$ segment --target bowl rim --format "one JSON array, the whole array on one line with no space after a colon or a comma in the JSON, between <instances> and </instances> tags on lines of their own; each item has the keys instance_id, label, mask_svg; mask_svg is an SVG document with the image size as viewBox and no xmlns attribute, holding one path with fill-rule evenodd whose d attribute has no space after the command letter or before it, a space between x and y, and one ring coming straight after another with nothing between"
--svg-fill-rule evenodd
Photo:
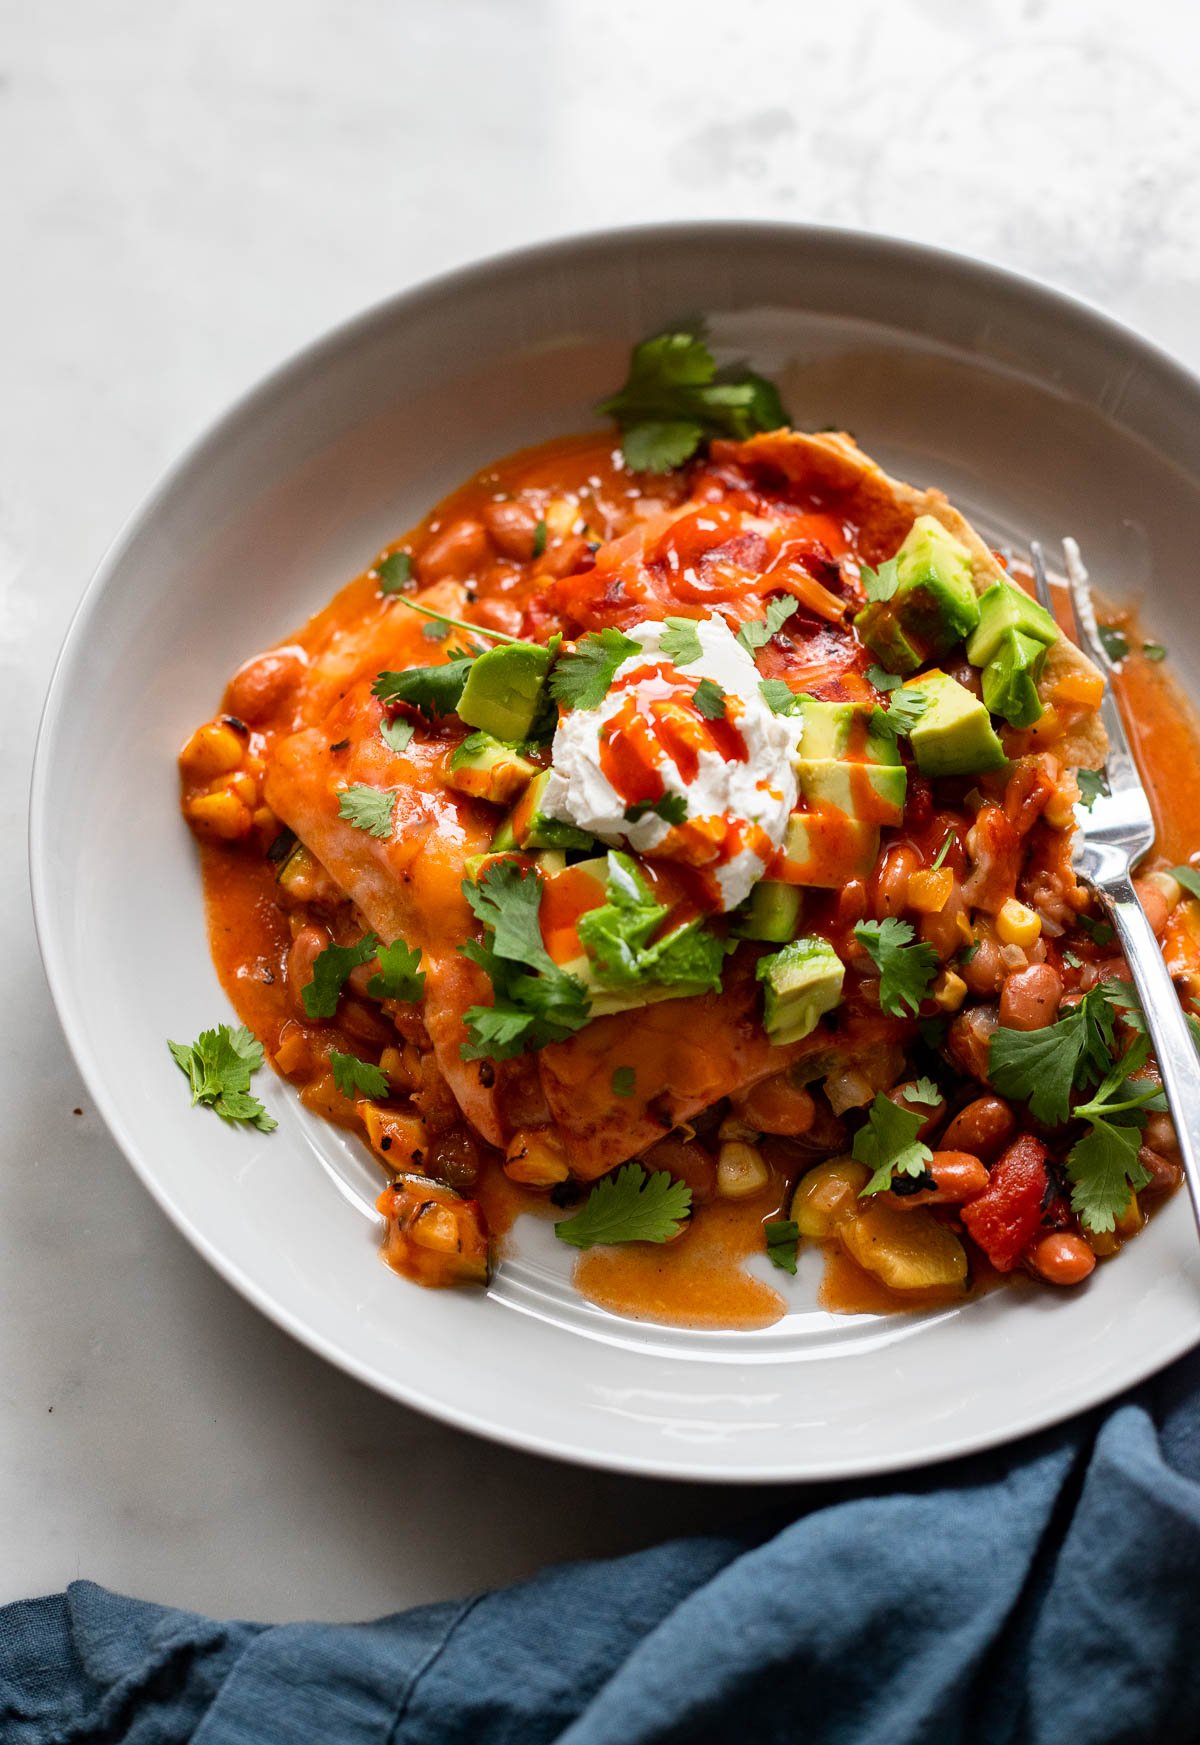
<instances>
[{"instance_id":1,"label":"bowl rim","mask_svg":"<svg viewBox=\"0 0 1200 1745\"><path fill-rule=\"evenodd\" d=\"M1200 376L1171 353L1089 300L1028 273L899 235L838 226L748 219L653 221L568 233L469 260L366 305L289 352L199 429L119 523L72 612L50 676L36 734L29 789L28 870L36 938L57 1015L81 1076L113 1140L164 1215L216 1273L274 1324L357 1381L439 1421L519 1450L586 1468L696 1482L741 1484L816 1483L912 1469L915 1460L903 1452L810 1468L801 1474L784 1464L731 1474L686 1461L607 1452L595 1456L570 1443L487 1419L377 1370L298 1318L196 1227L144 1163L94 1056L81 1016L74 1008L66 949L55 920L48 875L48 797L68 672L117 571L142 530L186 475L296 384L377 329L436 307L442 299L504 275L580 262L613 250L665 241L687 247L724 249L737 242L840 249L848 259L867 257L952 272L961 283L1035 302L1128 356L1164 383L1200 399ZM994 1433L965 1432L919 1465L935 1466L999 1444ZM1005 1443L1060 1423L1085 1408L1069 1398L1062 1407L1016 1424ZM1191 1333L1180 1327L1155 1353L1143 1376L1155 1374L1197 1344Z\"/></svg>"}]
</instances>

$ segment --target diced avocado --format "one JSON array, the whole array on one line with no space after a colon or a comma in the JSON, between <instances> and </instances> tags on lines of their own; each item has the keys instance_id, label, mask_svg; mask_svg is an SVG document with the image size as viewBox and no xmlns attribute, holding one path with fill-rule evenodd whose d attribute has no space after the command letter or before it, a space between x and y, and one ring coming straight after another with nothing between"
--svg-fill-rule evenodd
<instances>
[{"instance_id":1,"label":"diced avocado","mask_svg":"<svg viewBox=\"0 0 1200 1745\"><path fill-rule=\"evenodd\" d=\"M474 731L451 754L444 778L446 784L459 792L498 804L510 804L538 773L538 767L529 759L484 731Z\"/></svg>"},{"instance_id":2,"label":"diced avocado","mask_svg":"<svg viewBox=\"0 0 1200 1745\"><path fill-rule=\"evenodd\" d=\"M952 677L935 669L907 682L903 689L922 692L926 699L925 710L908 735L919 769L928 775L939 776L982 773L1005 765L1005 752L993 728L986 705Z\"/></svg>"},{"instance_id":3,"label":"diced avocado","mask_svg":"<svg viewBox=\"0 0 1200 1745\"><path fill-rule=\"evenodd\" d=\"M879 730L873 705L849 702L828 702L805 696L802 705L802 733L799 749L801 758L816 761L848 757L882 764L895 765L900 763L900 755L894 735Z\"/></svg>"},{"instance_id":4,"label":"diced avocado","mask_svg":"<svg viewBox=\"0 0 1200 1745\"><path fill-rule=\"evenodd\" d=\"M967 657L977 667L985 667L999 649L1006 632L1015 631L1048 647L1057 639L1058 631L1053 616L1023 591L1008 580L1001 580L988 589L981 598L979 623L967 642Z\"/></svg>"},{"instance_id":5,"label":"diced avocado","mask_svg":"<svg viewBox=\"0 0 1200 1745\"><path fill-rule=\"evenodd\" d=\"M734 930L740 937L774 943L785 943L793 938L800 917L802 898L800 887L765 878L754 886L734 924Z\"/></svg>"},{"instance_id":6,"label":"diced avocado","mask_svg":"<svg viewBox=\"0 0 1200 1745\"><path fill-rule=\"evenodd\" d=\"M982 681L984 700L990 712L1003 718L1016 728L1032 726L1044 712L1036 685L1048 652L1046 645L1016 630L1009 630L1004 633L996 650L983 670Z\"/></svg>"},{"instance_id":7,"label":"diced avocado","mask_svg":"<svg viewBox=\"0 0 1200 1745\"><path fill-rule=\"evenodd\" d=\"M814 1030L821 1017L839 1004L845 968L830 943L821 937L802 937L760 960L755 974L764 984L764 1026L769 1037L779 1045L800 1041Z\"/></svg>"},{"instance_id":8,"label":"diced avocado","mask_svg":"<svg viewBox=\"0 0 1200 1745\"><path fill-rule=\"evenodd\" d=\"M541 810L541 802L552 771L548 769L538 774L527 786L511 812L498 828L491 845L494 852L508 848L576 848L589 849L595 846L593 838L569 824L548 815Z\"/></svg>"},{"instance_id":9,"label":"diced avocado","mask_svg":"<svg viewBox=\"0 0 1200 1745\"><path fill-rule=\"evenodd\" d=\"M918 516L895 556L896 588L890 600L870 602L855 618L859 634L884 667L896 673L911 674L926 660L940 656L975 630L980 618L980 602L973 585L970 552L935 517Z\"/></svg>"},{"instance_id":10,"label":"diced avocado","mask_svg":"<svg viewBox=\"0 0 1200 1745\"><path fill-rule=\"evenodd\" d=\"M545 680L550 662L548 649L533 644L513 643L490 648L472 663L456 711L462 720L502 741L518 743L528 739L545 701Z\"/></svg>"},{"instance_id":11,"label":"diced avocado","mask_svg":"<svg viewBox=\"0 0 1200 1745\"><path fill-rule=\"evenodd\" d=\"M829 813L793 813L788 819L778 876L790 883L818 888L838 889L852 878L866 878L874 868L879 846L879 827L841 814Z\"/></svg>"},{"instance_id":12,"label":"diced avocado","mask_svg":"<svg viewBox=\"0 0 1200 1745\"><path fill-rule=\"evenodd\" d=\"M831 808L865 822L897 825L902 819L906 795L907 773L903 766L824 759L816 760L801 758L795 766L801 793L812 808Z\"/></svg>"}]
</instances>

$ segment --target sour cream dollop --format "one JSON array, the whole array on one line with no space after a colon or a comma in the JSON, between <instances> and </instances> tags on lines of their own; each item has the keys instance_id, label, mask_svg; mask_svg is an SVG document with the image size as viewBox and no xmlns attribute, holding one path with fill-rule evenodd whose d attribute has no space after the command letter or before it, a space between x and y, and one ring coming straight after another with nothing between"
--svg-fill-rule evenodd
<instances>
[{"instance_id":1,"label":"sour cream dollop","mask_svg":"<svg viewBox=\"0 0 1200 1745\"><path fill-rule=\"evenodd\" d=\"M552 746L552 771L542 801L545 811L614 846L693 865L705 873L715 908L730 910L749 893L782 843L788 818L797 801L796 759L803 725L799 715L776 715L763 698L755 662L720 618L694 621L700 655L677 663L662 652L668 625L651 619L623 632L640 647L618 666L607 694L596 708L571 710L559 723ZM724 714L714 718L695 702L696 690L708 678L725 696Z\"/></svg>"}]
</instances>

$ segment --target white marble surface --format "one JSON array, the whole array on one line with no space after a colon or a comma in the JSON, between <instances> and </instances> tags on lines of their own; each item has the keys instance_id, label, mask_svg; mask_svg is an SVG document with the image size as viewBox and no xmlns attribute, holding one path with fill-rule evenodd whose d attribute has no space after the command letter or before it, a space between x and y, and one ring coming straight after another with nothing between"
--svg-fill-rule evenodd
<instances>
[{"instance_id":1,"label":"white marble surface","mask_svg":"<svg viewBox=\"0 0 1200 1745\"><path fill-rule=\"evenodd\" d=\"M166 1224L99 1126L66 1054L38 963L25 883L25 810L34 729L54 653L88 575L118 525L176 450L255 377L321 328L396 288L485 252L573 229L688 215L803 219L888 230L979 253L1088 296L1200 365L1200 116L1194 94L1200 11L1185 0L974 0L745 0L736 8L685 0L178 0L70 0L22 8L0 5L0 571L0 867L9 899L0 913L0 1135L0 1600L59 1587L80 1574L169 1603L270 1618L367 1615L509 1579L557 1558L617 1551L687 1526L716 1525L766 1500L585 1474L479 1443L375 1397L291 1343L233 1295Z\"/></svg>"}]
</instances>

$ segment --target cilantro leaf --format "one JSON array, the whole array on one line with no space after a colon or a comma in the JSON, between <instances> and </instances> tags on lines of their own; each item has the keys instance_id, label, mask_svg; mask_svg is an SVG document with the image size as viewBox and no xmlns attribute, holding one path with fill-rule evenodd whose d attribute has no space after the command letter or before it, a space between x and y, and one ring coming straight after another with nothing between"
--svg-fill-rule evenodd
<instances>
[{"instance_id":1,"label":"cilantro leaf","mask_svg":"<svg viewBox=\"0 0 1200 1745\"><path fill-rule=\"evenodd\" d=\"M880 1007L888 1015L904 1016L907 1009L914 1017L940 967L935 949L927 943L914 943L914 930L910 923L890 917L881 922L873 921L861 923L855 928L854 937L867 952L880 974Z\"/></svg>"},{"instance_id":2,"label":"cilantro leaf","mask_svg":"<svg viewBox=\"0 0 1200 1745\"><path fill-rule=\"evenodd\" d=\"M784 680L778 679L759 680L759 691L769 708L776 714L787 715L801 712L803 705L802 699Z\"/></svg>"},{"instance_id":3,"label":"cilantro leaf","mask_svg":"<svg viewBox=\"0 0 1200 1745\"><path fill-rule=\"evenodd\" d=\"M578 934L592 962L597 979L603 987L627 989L650 985L678 988L681 996L720 989L726 942L706 930L697 918L683 924L661 937L655 937L669 912L667 906L656 902L630 855L610 850L607 859L606 902L578 917Z\"/></svg>"},{"instance_id":4,"label":"cilantro leaf","mask_svg":"<svg viewBox=\"0 0 1200 1745\"><path fill-rule=\"evenodd\" d=\"M446 642L452 627L445 618L435 617L429 619L422 628L422 635L431 641Z\"/></svg>"},{"instance_id":5,"label":"cilantro leaf","mask_svg":"<svg viewBox=\"0 0 1200 1745\"><path fill-rule=\"evenodd\" d=\"M415 725L401 716L389 721L385 715L380 725L380 734L385 744L392 750L398 753L405 751L412 740L415 730Z\"/></svg>"},{"instance_id":6,"label":"cilantro leaf","mask_svg":"<svg viewBox=\"0 0 1200 1745\"><path fill-rule=\"evenodd\" d=\"M905 682L903 676L899 674L891 674L877 664L873 663L866 670L866 678L876 690L887 693L893 691Z\"/></svg>"},{"instance_id":7,"label":"cilantro leaf","mask_svg":"<svg viewBox=\"0 0 1200 1745\"><path fill-rule=\"evenodd\" d=\"M420 948L410 948L403 939L397 938L391 945L379 945L376 954L381 972L369 978L366 991L373 998L381 1000L388 999L406 1002L415 1002L423 998L426 975L420 968L421 954Z\"/></svg>"},{"instance_id":8,"label":"cilantro leaf","mask_svg":"<svg viewBox=\"0 0 1200 1745\"><path fill-rule=\"evenodd\" d=\"M1080 804L1090 812L1097 798L1107 794L1109 790L1105 776L1102 771L1080 768L1075 772L1081 795Z\"/></svg>"},{"instance_id":9,"label":"cilantro leaf","mask_svg":"<svg viewBox=\"0 0 1200 1745\"><path fill-rule=\"evenodd\" d=\"M697 628L697 621L689 618L669 617L664 621L668 627L661 637L660 646L667 659L677 666L682 666L701 658L702 650Z\"/></svg>"},{"instance_id":10,"label":"cilantro leaf","mask_svg":"<svg viewBox=\"0 0 1200 1745\"><path fill-rule=\"evenodd\" d=\"M1085 1227L1097 1233L1110 1232L1129 1205L1131 1192L1145 1186L1151 1177L1138 1160L1141 1133L1139 1126L1120 1124L1099 1118L1094 1120L1089 1132L1073 1146L1066 1158L1066 1172L1072 1184L1071 1205Z\"/></svg>"},{"instance_id":11,"label":"cilantro leaf","mask_svg":"<svg viewBox=\"0 0 1200 1745\"><path fill-rule=\"evenodd\" d=\"M855 1136L851 1154L874 1171L873 1175L861 1191L861 1197L890 1189L894 1175L921 1176L932 1158L931 1149L916 1137L922 1124L921 1116L894 1103L881 1092L873 1100L866 1123Z\"/></svg>"},{"instance_id":12,"label":"cilantro leaf","mask_svg":"<svg viewBox=\"0 0 1200 1745\"><path fill-rule=\"evenodd\" d=\"M636 1086L636 1072L632 1066L622 1065L614 1069L611 1078L611 1088L615 1096L626 1098L630 1097L634 1094Z\"/></svg>"},{"instance_id":13,"label":"cilantro leaf","mask_svg":"<svg viewBox=\"0 0 1200 1745\"><path fill-rule=\"evenodd\" d=\"M473 1006L463 1015L469 1039L459 1047L463 1060L482 1058L507 1059L565 1037L588 1022L591 1006L582 983L552 961L542 941L539 918L543 882L538 872L509 859L488 865L478 882L464 881L463 892L486 933L485 944L470 940L458 950L482 968L492 982L494 997L492 1006Z\"/></svg>"},{"instance_id":14,"label":"cilantro leaf","mask_svg":"<svg viewBox=\"0 0 1200 1745\"><path fill-rule=\"evenodd\" d=\"M331 1049L329 1059L332 1072L337 1089L346 1097L364 1096L370 1098L386 1097L390 1091L390 1085L386 1075L381 1068L354 1055Z\"/></svg>"},{"instance_id":15,"label":"cilantro leaf","mask_svg":"<svg viewBox=\"0 0 1200 1745\"><path fill-rule=\"evenodd\" d=\"M764 1226L767 1256L773 1265L793 1275L797 1272L797 1245L800 1234L798 1224L791 1219L767 1221Z\"/></svg>"},{"instance_id":16,"label":"cilantro leaf","mask_svg":"<svg viewBox=\"0 0 1200 1745\"><path fill-rule=\"evenodd\" d=\"M302 990L302 998L306 1013L311 1018L329 1018L335 1014L342 989L352 970L368 962L376 955L379 945L378 936L368 931L355 945L346 947L331 943L314 960L312 977Z\"/></svg>"},{"instance_id":17,"label":"cilantro leaf","mask_svg":"<svg viewBox=\"0 0 1200 1745\"><path fill-rule=\"evenodd\" d=\"M1166 657L1168 652L1167 647L1159 641L1144 641L1142 647L1142 655L1148 660L1155 663L1163 661Z\"/></svg>"},{"instance_id":18,"label":"cilantro leaf","mask_svg":"<svg viewBox=\"0 0 1200 1745\"><path fill-rule=\"evenodd\" d=\"M615 419L621 431L625 461L634 470L665 471L686 461L708 436L744 438L757 431L775 429L788 422L777 391L768 381L741 366L719 371L697 325L653 336L633 348L628 379L618 392L599 404L598 411Z\"/></svg>"},{"instance_id":19,"label":"cilantro leaf","mask_svg":"<svg viewBox=\"0 0 1200 1745\"><path fill-rule=\"evenodd\" d=\"M546 548L548 533L547 523L544 518L539 518L535 525L532 552L532 558L536 560L544 554Z\"/></svg>"},{"instance_id":20,"label":"cilantro leaf","mask_svg":"<svg viewBox=\"0 0 1200 1745\"><path fill-rule=\"evenodd\" d=\"M1120 630L1108 625L1100 624L1097 628L1100 641L1110 661L1117 663L1125 659L1129 651L1128 639Z\"/></svg>"},{"instance_id":21,"label":"cilantro leaf","mask_svg":"<svg viewBox=\"0 0 1200 1745\"><path fill-rule=\"evenodd\" d=\"M860 564L860 576L868 601L885 602L893 597L898 587L899 579L897 558L893 556L875 568L864 562Z\"/></svg>"},{"instance_id":22,"label":"cilantro leaf","mask_svg":"<svg viewBox=\"0 0 1200 1745\"><path fill-rule=\"evenodd\" d=\"M381 594L392 595L403 592L413 585L413 572L411 555L406 551L397 551L391 553L374 565L374 571L379 580Z\"/></svg>"},{"instance_id":23,"label":"cilantro leaf","mask_svg":"<svg viewBox=\"0 0 1200 1745\"><path fill-rule=\"evenodd\" d=\"M908 735L921 719L929 705L928 695L918 689L906 688L901 691L893 692L887 708L877 707L872 711L871 724L874 729L881 729L895 740L901 735Z\"/></svg>"},{"instance_id":24,"label":"cilantro leaf","mask_svg":"<svg viewBox=\"0 0 1200 1745\"><path fill-rule=\"evenodd\" d=\"M1179 865L1169 869L1170 874L1191 896L1200 898L1200 870L1188 865Z\"/></svg>"},{"instance_id":25,"label":"cilantro leaf","mask_svg":"<svg viewBox=\"0 0 1200 1745\"><path fill-rule=\"evenodd\" d=\"M345 789L339 796L338 815L356 828L369 833L378 839L389 839L393 832L393 819L397 790L385 790L366 785L358 784Z\"/></svg>"},{"instance_id":26,"label":"cilantro leaf","mask_svg":"<svg viewBox=\"0 0 1200 1745\"><path fill-rule=\"evenodd\" d=\"M214 1029L203 1031L192 1045L168 1041L168 1047L176 1063L189 1079L192 1103L212 1108L222 1118L232 1123L246 1123L265 1133L274 1130L278 1125L258 1099L249 1094L250 1077L262 1067L264 1058L263 1047L245 1025L235 1028L222 1024Z\"/></svg>"},{"instance_id":27,"label":"cilantro leaf","mask_svg":"<svg viewBox=\"0 0 1200 1745\"><path fill-rule=\"evenodd\" d=\"M726 693L718 683L709 677L705 677L700 682L693 696L694 705L706 719L722 719L726 716L727 698Z\"/></svg>"},{"instance_id":28,"label":"cilantro leaf","mask_svg":"<svg viewBox=\"0 0 1200 1745\"><path fill-rule=\"evenodd\" d=\"M928 1106L936 1106L941 1100L941 1094L936 1084L929 1078L922 1076L906 1088L905 1102L922 1104Z\"/></svg>"},{"instance_id":29,"label":"cilantro leaf","mask_svg":"<svg viewBox=\"0 0 1200 1745\"><path fill-rule=\"evenodd\" d=\"M737 639L753 659L759 650L766 645L782 626L798 609L798 601L787 595L775 597L767 602L764 619L751 619L742 624L737 633Z\"/></svg>"},{"instance_id":30,"label":"cilantro leaf","mask_svg":"<svg viewBox=\"0 0 1200 1745\"><path fill-rule=\"evenodd\" d=\"M416 708L429 719L453 713L461 697L473 661L472 657L464 655L439 665L414 667L398 671L382 671L372 685L372 694L383 702L404 702Z\"/></svg>"},{"instance_id":31,"label":"cilantro leaf","mask_svg":"<svg viewBox=\"0 0 1200 1745\"><path fill-rule=\"evenodd\" d=\"M644 800L627 807L624 813L624 820L629 823L635 823L648 814L653 814L672 825L680 825L686 821L688 814L687 799L682 795L669 793L656 800Z\"/></svg>"},{"instance_id":32,"label":"cilantro leaf","mask_svg":"<svg viewBox=\"0 0 1200 1745\"><path fill-rule=\"evenodd\" d=\"M1098 987L1053 1024L1036 1031L1023 1032L1001 1027L994 1031L990 1040L988 1074L992 1086L1004 1096L1026 1102L1035 1119L1051 1126L1063 1123L1070 1115L1072 1092L1097 1082L1107 1070L1114 1039L1112 1007Z\"/></svg>"},{"instance_id":33,"label":"cilantro leaf","mask_svg":"<svg viewBox=\"0 0 1200 1745\"><path fill-rule=\"evenodd\" d=\"M595 709L609 690L618 667L626 660L640 652L641 645L611 626L597 632L589 632L581 637L573 650L560 655L549 676L549 689L554 699L568 709L574 708Z\"/></svg>"},{"instance_id":34,"label":"cilantro leaf","mask_svg":"<svg viewBox=\"0 0 1200 1745\"><path fill-rule=\"evenodd\" d=\"M663 1243L675 1236L691 1210L692 1193L686 1183L661 1170L647 1172L639 1163L632 1162L597 1182L579 1213L554 1225L556 1237L579 1248L636 1241Z\"/></svg>"}]
</instances>

